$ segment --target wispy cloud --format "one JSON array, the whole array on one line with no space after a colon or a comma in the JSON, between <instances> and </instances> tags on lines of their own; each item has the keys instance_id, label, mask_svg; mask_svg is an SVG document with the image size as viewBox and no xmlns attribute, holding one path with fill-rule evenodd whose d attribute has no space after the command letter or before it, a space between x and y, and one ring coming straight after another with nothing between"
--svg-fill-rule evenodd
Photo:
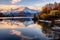
<instances>
[{"instance_id":1,"label":"wispy cloud","mask_svg":"<svg viewBox=\"0 0 60 40\"><path fill-rule=\"evenodd\" d=\"M43 4L37 3L31 6L27 6L28 8L36 10L41 10L42 7L40 6Z\"/></svg>"},{"instance_id":2,"label":"wispy cloud","mask_svg":"<svg viewBox=\"0 0 60 40\"><path fill-rule=\"evenodd\" d=\"M11 3L14 4L18 2L21 2L21 0L11 0Z\"/></svg>"},{"instance_id":3,"label":"wispy cloud","mask_svg":"<svg viewBox=\"0 0 60 40\"><path fill-rule=\"evenodd\" d=\"M41 6L40 3L38 3L33 6L37 7L40 7Z\"/></svg>"},{"instance_id":4,"label":"wispy cloud","mask_svg":"<svg viewBox=\"0 0 60 40\"><path fill-rule=\"evenodd\" d=\"M45 1L47 0L42 0Z\"/></svg>"}]
</instances>

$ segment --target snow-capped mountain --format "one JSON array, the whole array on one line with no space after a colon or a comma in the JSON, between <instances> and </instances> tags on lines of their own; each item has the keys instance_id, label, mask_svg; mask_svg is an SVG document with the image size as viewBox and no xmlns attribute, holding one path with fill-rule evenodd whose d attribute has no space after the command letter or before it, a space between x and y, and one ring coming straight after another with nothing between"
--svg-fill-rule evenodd
<instances>
[{"instance_id":1,"label":"snow-capped mountain","mask_svg":"<svg viewBox=\"0 0 60 40\"><path fill-rule=\"evenodd\" d=\"M7 16L34 16L34 14L39 14L41 12L38 10L31 9L27 7L23 7L25 8L22 8L10 9L10 11L5 12L4 15Z\"/></svg>"},{"instance_id":2,"label":"snow-capped mountain","mask_svg":"<svg viewBox=\"0 0 60 40\"><path fill-rule=\"evenodd\" d=\"M30 9L27 7L25 7L24 12L27 13L31 13L35 14L36 13L40 13L40 11L38 10Z\"/></svg>"},{"instance_id":3,"label":"snow-capped mountain","mask_svg":"<svg viewBox=\"0 0 60 40\"><path fill-rule=\"evenodd\" d=\"M36 10L28 8L29 7L23 7L25 8L21 8L11 9L11 11L12 13L17 12L18 13L22 11L22 12L27 13L32 13L33 14L38 13L36 14L40 13L40 10Z\"/></svg>"}]
</instances>

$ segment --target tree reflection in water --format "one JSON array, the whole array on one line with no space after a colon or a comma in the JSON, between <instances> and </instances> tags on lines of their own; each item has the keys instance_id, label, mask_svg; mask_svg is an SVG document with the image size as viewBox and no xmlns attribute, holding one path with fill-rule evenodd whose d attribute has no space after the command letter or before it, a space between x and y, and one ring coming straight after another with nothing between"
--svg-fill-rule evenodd
<instances>
[{"instance_id":1,"label":"tree reflection in water","mask_svg":"<svg viewBox=\"0 0 60 40\"><path fill-rule=\"evenodd\" d=\"M46 34L47 37L49 37L51 39L55 40L55 39L60 39L60 38L59 38L60 36L59 36L60 34L56 34L59 31L53 30L52 28L54 27L52 26L53 24L51 23L51 24L45 23L45 22L40 22L40 21L38 21L38 24L42 26L42 31L43 33ZM56 26L54 26L55 28ZM55 25L55 24L54 24Z\"/></svg>"}]
</instances>

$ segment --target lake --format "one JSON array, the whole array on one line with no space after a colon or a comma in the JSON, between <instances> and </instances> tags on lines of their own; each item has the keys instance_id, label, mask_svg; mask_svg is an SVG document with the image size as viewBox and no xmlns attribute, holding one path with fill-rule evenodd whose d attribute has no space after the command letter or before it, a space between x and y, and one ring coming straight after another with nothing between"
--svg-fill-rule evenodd
<instances>
[{"instance_id":1,"label":"lake","mask_svg":"<svg viewBox=\"0 0 60 40\"><path fill-rule=\"evenodd\" d=\"M25 18L21 19L23 18L19 19L15 19L11 20L13 19L8 19L0 21L0 40L49 40L47 36L46 38L46 36L42 31L42 26L38 24L33 22L31 18L26 18L28 19Z\"/></svg>"}]
</instances>

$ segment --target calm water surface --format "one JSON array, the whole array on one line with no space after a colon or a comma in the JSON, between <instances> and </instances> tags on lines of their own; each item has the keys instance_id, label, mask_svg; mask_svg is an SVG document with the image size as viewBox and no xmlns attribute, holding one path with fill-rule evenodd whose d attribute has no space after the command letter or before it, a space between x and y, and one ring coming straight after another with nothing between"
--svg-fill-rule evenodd
<instances>
[{"instance_id":1,"label":"calm water surface","mask_svg":"<svg viewBox=\"0 0 60 40\"><path fill-rule=\"evenodd\" d=\"M36 23L34 24L35 23L31 20L29 21L25 21L15 20L2 20L4 21L0 21L0 40L48 40L48 39L44 33L42 31L42 26L41 26Z\"/></svg>"}]
</instances>

